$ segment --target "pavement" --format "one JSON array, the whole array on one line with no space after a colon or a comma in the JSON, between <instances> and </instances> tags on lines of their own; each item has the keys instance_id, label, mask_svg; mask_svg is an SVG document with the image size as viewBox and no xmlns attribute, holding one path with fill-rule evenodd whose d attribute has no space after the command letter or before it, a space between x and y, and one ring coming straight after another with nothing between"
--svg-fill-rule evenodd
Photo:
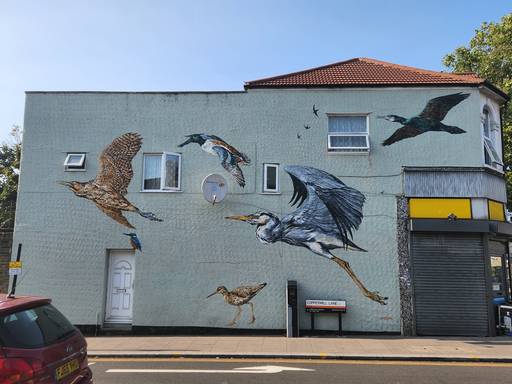
<instances>
[{"instance_id":1,"label":"pavement","mask_svg":"<svg viewBox=\"0 0 512 384\"><path fill-rule=\"evenodd\" d=\"M131 357L162 358L221 358L304 359L370 360L437 361L471 361L512 363L512 338L508 336L487 338L465 337L438 337L434 338L420 337L377 336L315 337L289 338L278 336L103 336L87 337L89 357L127 358Z\"/></svg>"}]
</instances>

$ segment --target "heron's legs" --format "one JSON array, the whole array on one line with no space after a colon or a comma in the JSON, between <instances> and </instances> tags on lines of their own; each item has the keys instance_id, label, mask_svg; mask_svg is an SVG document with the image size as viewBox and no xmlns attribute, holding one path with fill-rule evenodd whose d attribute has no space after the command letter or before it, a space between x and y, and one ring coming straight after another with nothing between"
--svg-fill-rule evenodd
<instances>
[{"instance_id":1,"label":"heron's legs","mask_svg":"<svg viewBox=\"0 0 512 384\"><path fill-rule=\"evenodd\" d=\"M387 297L380 296L378 292L373 291L369 291L359 279L354 272L350 266L349 263L335 256L332 256L332 260L347 272L347 273L362 292L364 296L383 305L387 305L386 304Z\"/></svg>"},{"instance_id":2,"label":"heron's legs","mask_svg":"<svg viewBox=\"0 0 512 384\"><path fill-rule=\"evenodd\" d=\"M251 317L250 324L254 323L255 319L253 303L251 302L247 303L249 304L251 312Z\"/></svg>"},{"instance_id":3,"label":"heron's legs","mask_svg":"<svg viewBox=\"0 0 512 384\"><path fill-rule=\"evenodd\" d=\"M235 326L237 321L238 321L241 315L242 311L242 310L241 306L237 306L237 312L235 316L231 322L227 324L230 326Z\"/></svg>"}]
</instances>

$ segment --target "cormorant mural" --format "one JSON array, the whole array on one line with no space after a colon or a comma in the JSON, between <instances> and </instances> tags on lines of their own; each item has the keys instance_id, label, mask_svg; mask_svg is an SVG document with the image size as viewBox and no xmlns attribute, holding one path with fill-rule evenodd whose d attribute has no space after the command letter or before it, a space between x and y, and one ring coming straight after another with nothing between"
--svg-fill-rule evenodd
<instances>
[{"instance_id":1,"label":"cormorant mural","mask_svg":"<svg viewBox=\"0 0 512 384\"><path fill-rule=\"evenodd\" d=\"M262 212L241 216L230 216L226 219L243 221L256 226L256 237L265 244L274 243L278 241L284 242L290 245L304 247L316 254L331 260L347 272L351 279L367 298L384 305L387 299L375 291L369 291L356 275L350 266L348 262L332 254L333 249L342 249L363 252L367 252L352 241L352 231L358 229L363 217L362 209L365 199L364 195L356 189L347 186L340 180L327 172L311 167L294 165L285 167L285 171L289 174L292 180L294 191L290 202L292 206L297 205L297 210L281 218L270 212Z\"/></svg>"},{"instance_id":2,"label":"cormorant mural","mask_svg":"<svg viewBox=\"0 0 512 384\"><path fill-rule=\"evenodd\" d=\"M137 250L141 252L142 252L141 242L140 241L137 236L137 234L132 232L133 233L122 233L125 235L129 237L131 248L132 246L132 250L136 251Z\"/></svg>"},{"instance_id":3,"label":"cormorant mural","mask_svg":"<svg viewBox=\"0 0 512 384\"><path fill-rule=\"evenodd\" d=\"M225 286L219 286L216 291L206 297L208 298L216 294L220 294L223 295L225 302L229 304L237 307L237 312L235 316L232 321L228 325L233 327L240 318L242 311L242 305L249 304L251 312L251 317L250 324L254 323L255 319L253 303L249 301L267 285L266 283L262 283L257 285L251 286L241 286L236 288L229 292Z\"/></svg>"},{"instance_id":4,"label":"cormorant mural","mask_svg":"<svg viewBox=\"0 0 512 384\"><path fill-rule=\"evenodd\" d=\"M177 147L182 147L190 143L196 143L200 145L203 151L213 155L217 155L221 161L223 168L231 174L242 188L245 186L245 179L242 171L238 165L250 165L250 158L245 154L240 152L236 149L217 136L210 135L204 134L197 134L187 135L188 139Z\"/></svg>"},{"instance_id":5,"label":"cormorant mural","mask_svg":"<svg viewBox=\"0 0 512 384\"><path fill-rule=\"evenodd\" d=\"M470 96L468 93L462 93L457 93L431 99L420 114L410 118L406 118L396 115L377 116L392 122L401 123L403 126L395 131L391 136L382 143L383 146L388 146L396 142L409 138L414 137L429 131L436 131L447 132L451 134L461 134L467 132L459 127L446 125L441 122L450 110L455 106Z\"/></svg>"},{"instance_id":6,"label":"cormorant mural","mask_svg":"<svg viewBox=\"0 0 512 384\"><path fill-rule=\"evenodd\" d=\"M163 221L150 212L143 212L124 197L127 193L127 188L133 176L132 160L140 149L142 144L142 137L137 133L127 133L115 139L104 149L99 158L99 170L96 178L86 182L72 181L59 181L58 183L67 187L77 196L93 201L102 212L117 222L129 228L135 228L123 215L122 211L134 212L147 219L154 221Z\"/></svg>"}]
</instances>

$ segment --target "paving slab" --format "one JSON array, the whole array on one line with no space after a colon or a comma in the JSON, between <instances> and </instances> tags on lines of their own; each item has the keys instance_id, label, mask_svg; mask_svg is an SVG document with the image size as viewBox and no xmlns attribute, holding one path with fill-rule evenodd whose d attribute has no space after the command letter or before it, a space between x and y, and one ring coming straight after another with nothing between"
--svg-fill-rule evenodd
<instances>
[{"instance_id":1,"label":"paving slab","mask_svg":"<svg viewBox=\"0 0 512 384\"><path fill-rule=\"evenodd\" d=\"M178 357L267 358L379 359L386 360L442 360L461 361L466 360L508 362L512 362L512 337L474 338L457 338L445 337L431 338L417 337L413 338L397 337L363 337L359 336L294 338L259 336L234 337L224 336L191 336L187 337L165 336L99 336L87 338L89 355L95 357Z\"/></svg>"}]
</instances>

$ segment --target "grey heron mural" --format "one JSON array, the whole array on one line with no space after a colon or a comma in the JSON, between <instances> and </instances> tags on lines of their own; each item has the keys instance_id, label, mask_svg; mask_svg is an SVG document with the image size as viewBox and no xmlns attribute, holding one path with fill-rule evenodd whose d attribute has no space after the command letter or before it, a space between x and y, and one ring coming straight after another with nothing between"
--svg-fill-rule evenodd
<instances>
[{"instance_id":1,"label":"grey heron mural","mask_svg":"<svg viewBox=\"0 0 512 384\"><path fill-rule=\"evenodd\" d=\"M261 212L240 216L230 216L226 219L242 221L256 226L256 236L262 243L269 244L281 241L293 246L303 247L320 256L332 261L346 271L356 285L366 297L385 306L387 298L382 296L377 291L369 291L353 271L348 262L334 255L331 251L338 249L366 252L363 248L355 244L352 240L353 231L358 229L363 217L362 209L365 199L364 195L356 189L349 187L336 177L324 171L311 167L294 165L285 167L285 171L290 175L294 190L290 203L298 207L295 211L281 218L270 212Z\"/></svg>"},{"instance_id":2,"label":"grey heron mural","mask_svg":"<svg viewBox=\"0 0 512 384\"><path fill-rule=\"evenodd\" d=\"M225 302L229 304L237 307L237 312L235 316L232 321L227 325L234 326L240 318L242 311L242 305L248 304L250 308L251 312L251 317L250 324L254 323L255 319L253 302L252 304L251 299L263 289L267 285L266 283L263 283L252 286L241 286L234 289L230 291L224 286L219 286L216 291L206 297L209 298L216 294L221 294L224 298Z\"/></svg>"},{"instance_id":3,"label":"grey heron mural","mask_svg":"<svg viewBox=\"0 0 512 384\"><path fill-rule=\"evenodd\" d=\"M99 157L99 170L95 178L86 182L72 181L59 181L59 183L69 188L76 196L90 200L105 214L120 224L129 228L135 228L123 215L123 211L132 212L136 213L145 218L154 221L163 221L150 212L144 212L126 199L127 189L130 182L133 176L132 161L140 149L142 144L142 137L137 133L133 133L124 134L114 139L103 151Z\"/></svg>"},{"instance_id":4,"label":"grey heron mural","mask_svg":"<svg viewBox=\"0 0 512 384\"><path fill-rule=\"evenodd\" d=\"M249 165L250 161L249 157L224 141L218 136L203 134L197 134L187 135L188 139L177 147L182 147L191 143L195 143L199 144L203 151L215 156L218 156L221 161L222 167L234 177L238 185L243 188L245 185L245 179L242 171L238 165Z\"/></svg>"},{"instance_id":5,"label":"grey heron mural","mask_svg":"<svg viewBox=\"0 0 512 384\"><path fill-rule=\"evenodd\" d=\"M381 145L388 146L399 141L417 136L426 132L436 131L439 132L446 132L452 134L461 134L467 132L459 127L442 124L442 121L450 110L462 101L469 97L469 93L458 93L437 97L429 100L422 112L418 115L408 118L396 115L377 116L380 118L393 122L402 124L402 127L398 129L388 138Z\"/></svg>"}]
</instances>

